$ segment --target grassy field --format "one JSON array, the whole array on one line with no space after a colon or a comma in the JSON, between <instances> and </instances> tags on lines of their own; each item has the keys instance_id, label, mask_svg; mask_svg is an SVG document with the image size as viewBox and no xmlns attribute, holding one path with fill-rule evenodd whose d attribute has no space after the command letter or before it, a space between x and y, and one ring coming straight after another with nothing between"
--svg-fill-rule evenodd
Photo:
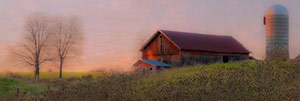
<instances>
[{"instance_id":1,"label":"grassy field","mask_svg":"<svg viewBox=\"0 0 300 101\"><path fill-rule=\"evenodd\" d=\"M104 74L93 74L89 75L85 73L73 74L63 80L52 79L54 74L49 74L39 81L32 81L25 79L6 77L1 77L5 79L0 79L0 84L5 83L11 83L0 87L1 90L9 85L9 88L17 88L24 89L21 94L16 94L15 90L11 89L6 90L12 97L7 97L5 98L22 99L32 99L37 100L41 99L52 100L131 100L209 100L287 100L300 100L300 65L296 62L285 62L245 61L247 62L220 63L209 65L202 65L179 68L174 68L162 71L158 73L151 72L146 74L140 73L133 74L127 73L112 73L108 75Z\"/></svg>"},{"instance_id":2,"label":"grassy field","mask_svg":"<svg viewBox=\"0 0 300 101\"><path fill-rule=\"evenodd\" d=\"M41 84L34 84L29 82L21 81L23 80L18 80L6 77L0 77L0 95L3 96L12 96L16 93L18 92L25 93L29 93L34 95L38 95L39 94L45 89L45 85Z\"/></svg>"},{"instance_id":3,"label":"grassy field","mask_svg":"<svg viewBox=\"0 0 300 101\"><path fill-rule=\"evenodd\" d=\"M0 99L4 97L6 98L15 96L16 93L24 94L28 94L36 96L47 90L48 84L51 84L48 82L53 82L58 81L59 72L41 72L40 75L40 81L36 81L32 79L34 77L34 73L32 72L16 72L12 73L8 72L2 72L4 73L0 73ZM85 76L89 76L89 75L95 78L101 76L110 74L111 73L97 72L64 72L63 74L63 78L65 79L80 78Z\"/></svg>"},{"instance_id":4,"label":"grassy field","mask_svg":"<svg viewBox=\"0 0 300 101\"><path fill-rule=\"evenodd\" d=\"M99 72L63 72L63 78L66 79L76 77L74 78L79 78L83 76L90 75L94 77L98 77L106 74L110 74L109 73ZM32 72L21 72L7 73L3 72L5 73L0 73L0 76L5 76L3 77L12 76L20 76L22 78L32 78L34 77L34 73ZM40 78L43 79L54 79L59 77L59 72L41 72L40 74Z\"/></svg>"}]
</instances>

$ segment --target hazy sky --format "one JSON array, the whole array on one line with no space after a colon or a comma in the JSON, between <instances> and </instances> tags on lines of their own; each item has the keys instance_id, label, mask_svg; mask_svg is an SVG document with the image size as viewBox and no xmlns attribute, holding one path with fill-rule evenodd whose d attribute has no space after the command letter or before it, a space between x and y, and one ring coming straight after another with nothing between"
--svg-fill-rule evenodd
<instances>
[{"instance_id":1,"label":"hazy sky","mask_svg":"<svg viewBox=\"0 0 300 101\"><path fill-rule=\"evenodd\" d=\"M39 12L49 15L75 15L79 16L84 24L85 40L85 44L83 50L83 54L79 62L70 64L66 70L71 71L88 71L98 69L109 69L125 71L139 58L141 53L138 50L145 41L154 33L159 29L213 34L226 35L230 35L234 37L239 41L257 58L263 58L265 53L265 34L263 22L263 17L266 10L271 6L275 4L280 4L286 6L289 12L290 18L290 55L292 58L300 54L299 40L300 36L300 21L300 0L0 0L0 71L21 67L15 67L7 63L7 48L14 45L22 39L23 32L24 18L34 13Z\"/></svg>"}]
</instances>

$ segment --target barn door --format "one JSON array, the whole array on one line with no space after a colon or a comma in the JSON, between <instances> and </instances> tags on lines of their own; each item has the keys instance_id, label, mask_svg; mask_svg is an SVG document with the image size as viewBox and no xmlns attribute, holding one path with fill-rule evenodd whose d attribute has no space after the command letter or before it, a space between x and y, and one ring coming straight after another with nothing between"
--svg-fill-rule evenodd
<instances>
[{"instance_id":1,"label":"barn door","mask_svg":"<svg viewBox=\"0 0 300 101\"><path fill-rule=\"evenodd\" d=\"M223 56L223 63L228 63L228 56Z\"/></svg>"}]
</instances>

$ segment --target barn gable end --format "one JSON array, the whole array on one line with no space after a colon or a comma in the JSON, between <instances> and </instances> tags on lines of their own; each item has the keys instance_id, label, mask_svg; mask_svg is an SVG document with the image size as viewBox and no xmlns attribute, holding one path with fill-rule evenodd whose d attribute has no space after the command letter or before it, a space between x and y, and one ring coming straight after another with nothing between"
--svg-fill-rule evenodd
<instances>
[{"instance_id":1,"label":"barn gable end","mask_svg":"<svg viewBox=\"0 0 300 101\"><path fill-rule=\"evenodd\" d=\"M145 45L141 48L142 54L143 54L142 59L151 60L161 60L161 57L163 62L169 63L170 62L166 60L170 60L174 61L179 59L180 57L180 50L172 40L169 40L169 38L163 34L159 31L153 35Z\"/></svg>"}]
</instances>

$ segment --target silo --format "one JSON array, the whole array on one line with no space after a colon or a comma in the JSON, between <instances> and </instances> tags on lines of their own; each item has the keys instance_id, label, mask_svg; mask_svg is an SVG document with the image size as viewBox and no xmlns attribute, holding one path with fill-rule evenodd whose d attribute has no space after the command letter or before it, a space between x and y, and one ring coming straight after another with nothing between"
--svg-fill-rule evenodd
<instances>
[{"instance_id":1,"label":"silo","mask_svg":"<svg viewBox=\"0 0 300 101\"><path fill-rule=\"evenodd\" d=\"M289 39L288 41L289 34L288 36L289 30L289 18L287 9L284 6L280 5L275 5L271 7L270 7L266 13L265 12L264 22L266 30L266 59L269 60L285 60L289 59Z\"/></svg>"}]
</instances>

